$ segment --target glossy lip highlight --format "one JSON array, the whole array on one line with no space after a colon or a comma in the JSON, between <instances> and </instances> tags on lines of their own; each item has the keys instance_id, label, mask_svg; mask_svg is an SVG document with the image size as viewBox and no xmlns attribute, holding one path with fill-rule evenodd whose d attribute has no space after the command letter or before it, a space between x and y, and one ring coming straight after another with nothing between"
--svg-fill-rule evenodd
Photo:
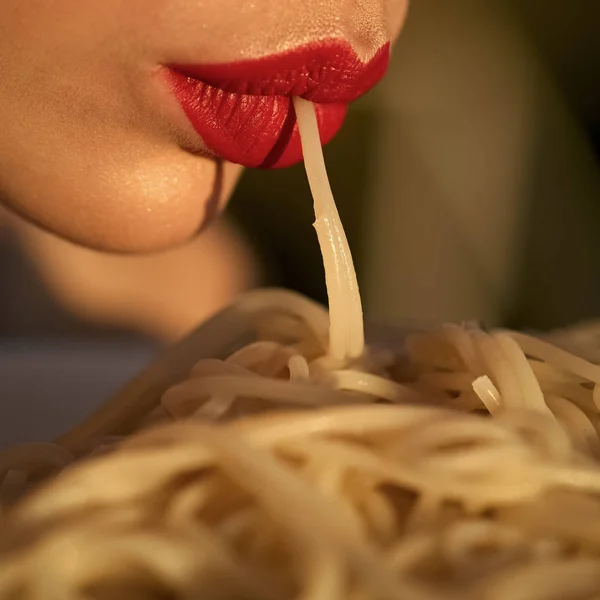
<instances>
[{"instance_id":1,"label":"glossy lip highlight","mask_svg":"<svg viewBox=\"0 0 600 600\"><path fill-rule=\"evenodd\" d=\"M368 63L361 62L349 44L336 40L329 40L302 47L282 54L270 56L257 60L207 65L169 65L167 76L171 88L190 121L209 149L217 155L229 161L249 167L272 168L285 167L300 161L302 157L299 134L291 97L295 95L315 102L322 144L328 143L342 126L349 104L372 88L383 77L389 62L389 44L383 45Z\"/></svg>"}]
</instances>

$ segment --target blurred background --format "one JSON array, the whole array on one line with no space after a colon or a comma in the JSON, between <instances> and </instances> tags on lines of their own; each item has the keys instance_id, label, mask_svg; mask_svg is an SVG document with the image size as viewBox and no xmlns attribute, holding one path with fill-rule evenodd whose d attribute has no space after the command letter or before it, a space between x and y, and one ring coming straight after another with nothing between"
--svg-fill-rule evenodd
<instances>
[{"instance_id":1,"label":"blurred background","mask_svg":"<svg viewBox=\"0 0 600 600\"><path fill-rule=\"evenodd\" d=\"M600 64L600 5L597 0L452 0L413 0L406 27L396 47L388 76L382 84L353 107L343 131L325 150L332 185L356 260L369 320L394 324L409 320L460 320L476 318L487 324L546 329L600 316ZM312 225L312 204L302 165L285 171L245 173L224 219L187 247L157 257L109 257L69 246L5 216L0 238L0 381L11 376L13 395L24 408L43 386L56 399L91 393L97 401L142 367L161 346L179 337L243 291L257 285L283 285L325 301L322 264ZM39 374L36 391L24 392L31 370L22 368L24 356ZM28 438L47 433L29 428ZM74 371L82 375L74 384Z\"/></svg>"},{"instance_id":2,"label":"blurred background","mask_svg":"<svg viewBox=\"0 0 600 600\"><path fill-rule=\"evenodd\" d=\"M459 320L477 318L491 325L550 328L600 315L600 158L600 4L595 0L575 0L571 2L524 0L413 0L405 29L394 51L390 74L381 86L355 106L342 133L325 151L333 187L356 257L368 317L388 324L413 319ZM290 173L247 173L235 199L232 213L254 233L257 245L270 260L284 284L323 299L322 279L302 170L300 166Z\"/></svg>"}]
</instances>

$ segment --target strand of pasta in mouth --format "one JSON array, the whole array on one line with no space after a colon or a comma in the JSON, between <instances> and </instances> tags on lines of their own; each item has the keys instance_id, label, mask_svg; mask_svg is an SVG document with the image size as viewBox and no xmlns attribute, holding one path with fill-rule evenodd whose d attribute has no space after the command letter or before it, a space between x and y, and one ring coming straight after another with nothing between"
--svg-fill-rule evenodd
<instances>
[{"instance_id":1,"label":"strand of pasta in mouth","mask_svg":"<svg viewBox=\"0 0 600 600\"><path fill-rule=\"evenodd\" d=\"M349 245L340 219L330 186L325 166L314 105L308 101L295 97L293 101L300 131L305 167L314 201L315 219L315 227L323 257L330 312L329 352L332 357L342 360L361 356L364 350L364 332L362 306L356 274Z\"/></svg>"}]
</instances>

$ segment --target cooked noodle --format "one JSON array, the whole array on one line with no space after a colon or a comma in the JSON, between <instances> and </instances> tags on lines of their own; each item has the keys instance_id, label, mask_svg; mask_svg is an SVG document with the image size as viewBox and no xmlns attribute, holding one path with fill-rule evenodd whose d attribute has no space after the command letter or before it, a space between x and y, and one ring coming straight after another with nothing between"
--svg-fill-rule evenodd
<instances>
[{"instance_id":1,"label":"cooked noodle","mask_svg":"<svg viewBox=\"0 0 600 600\"><path fill-rule=\"evenodd\" d=\"M288 292L262 291L248 295L210 329L212 335L230 336L235 319L245 319L253 333L218 357L199 357L189 374L172 385L164 362L154 368L161 376L116 406L109 406L56 443L19 446L0 454L1 491L4 509L0 530L0 599L77 600L180 598L343 600L564 600L600 597L600 367L589 360L594 351L587 337L580 357L575 351L584 334L560 332L560 346L519 333L451 325L408 334L403 354L394 355L374 343L364 347L362 311L349 250L326 179L314 113L309 103L295 101L326 269L331 316L313 303Z\"/></svg>"}]
</instances>

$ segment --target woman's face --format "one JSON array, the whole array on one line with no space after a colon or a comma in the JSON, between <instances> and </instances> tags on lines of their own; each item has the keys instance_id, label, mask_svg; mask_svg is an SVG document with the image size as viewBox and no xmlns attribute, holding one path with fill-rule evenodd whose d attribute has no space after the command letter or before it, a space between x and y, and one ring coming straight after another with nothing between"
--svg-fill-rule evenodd
<instances>
[{"instance_id":1,"label":"woman's face","mask_svg":"<svg viewBox=\"0 0 600 600\"><path fill-rule=\"evenodd\" d=\"M298 139L289 98L295 93L317 102L322 137L325 142L340 128L347 104L374 85L386 67L389 42L397 37L409 0L70 0L0 0L0 198L16 212L65 237L92 247L120 251L147 251L165 247L192 237L227 199L243 166L282 167L300 160Z\"/></svg>"}]
</instances>

